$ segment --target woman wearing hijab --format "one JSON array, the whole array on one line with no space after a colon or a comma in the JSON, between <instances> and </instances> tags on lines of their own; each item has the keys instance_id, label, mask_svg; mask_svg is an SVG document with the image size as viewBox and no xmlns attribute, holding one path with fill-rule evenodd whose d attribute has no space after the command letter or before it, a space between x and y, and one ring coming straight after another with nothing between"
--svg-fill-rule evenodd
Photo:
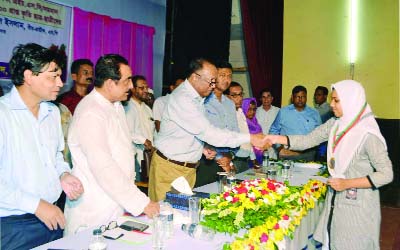
<instances>
[{"instance_id":1,"label":"woman wearing hijab","mask_svg":"<svg viewBox=\"0 0 400 250\"><path fill-rule=\"evenodd\" d=\"M246 117L246 121L249 129L250 134L258 134L262 133L262 128L258 122L256 116L257 103L255 98L244 98L242 104L242 108L243 112ZM255 154L257 163L255 164L262 164L263 158L263 150L258 149L254 147L253 146L253 150Z\"/></svg>"},{"instance_id":2,"label":"woman wearing hijab","mask_svg":"<svg viewBox=\"0 0 400 250\"><path fill-rule=\"evenodd\" d=\"M358 82L351 80L345 80L332 85L332 97L331 106L336 118L332 118L306 136L270 136L271 143L280 143L291 149L300 150L315 146L327 140L328 144L327 162L329 172L331 176L327 183L330 187L327 193L325 206L314 234L314 239L324 244L323 249L345 249L360 250L379 249L380 224L381 220L379 194L378 188L391 182L393 178L392 164L388 156L386 143L380 131L370 107L366 101L364 89Z\"/></svg>"}]
</instances>

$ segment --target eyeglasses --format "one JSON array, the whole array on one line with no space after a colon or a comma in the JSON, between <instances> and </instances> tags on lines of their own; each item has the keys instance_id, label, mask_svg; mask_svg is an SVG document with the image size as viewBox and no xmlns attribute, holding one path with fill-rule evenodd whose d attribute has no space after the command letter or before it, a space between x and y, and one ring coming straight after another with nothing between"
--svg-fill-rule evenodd
<instances>
[{"instance_id":1,"label":"eyeglasses","mask_svg":"<svg viewBox=\"0 0 400 250\"><path fill-rule=\"evenodd\" d=\"M235 94L229 94L229 96L233 97L231 98L243 97L244 93L242 91L241 93Z\"/></svg>"},{"instance_id":2,"label":"eyeglasses","mask_svg":"<svg viewBox=\"0 0 400 250\"><path fill-rule=\"evenodd\" d=\"M100 228L99 228L102 233L106 232L105 231L114 229L118 227L118 225L116 221L111 221L107 226L105 225L100 226Z\"/></svg>"},{"instance_id":3,"label":"eyeglasses","mask_svg":"<svg viewBox=\"0 0 400 250\"><path fill-rule=\"evenodd\" d=\"M209 83L209 85L211 88L213 84L214 86L216 83L216 79L212 79L209 81L204 78L199 74L195 72L193 73L195 74L201 78L203 80L208 83Z\"/></svg>"}]
</instances>

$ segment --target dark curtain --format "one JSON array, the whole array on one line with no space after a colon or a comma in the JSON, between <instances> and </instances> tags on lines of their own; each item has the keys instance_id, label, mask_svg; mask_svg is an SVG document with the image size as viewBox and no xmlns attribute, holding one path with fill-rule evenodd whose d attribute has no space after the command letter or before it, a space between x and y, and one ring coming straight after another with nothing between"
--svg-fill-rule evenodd
<instances>
[{"instance_id":1,"label":"dark curtain","mask_svg":"<svg viewBox=\"0 0 400 250\"><path fill-rule=\"evenodd\" d=\"M205 57L214 60L229 60L229 54L232 0L167 0L166 31L166 36L164 66L164 85L168 86L172 82L178 77L183 77L189 61L195 57Z\"/></svg>"},{"instance_id":2,"label":"dark curtain","mask_svg":"<svg viewBox=\"0 0 400 250\"><path fill-rule=\"evenodd\" d=\"M241 7L243 28L248 67L253 95L259 98L259 94L262 89L267 87L272 90L274 97L274 105L280 106L281 102L282 88L282 68L283 46L283 0L240 0Z\"/></svg>"}]
</instances>

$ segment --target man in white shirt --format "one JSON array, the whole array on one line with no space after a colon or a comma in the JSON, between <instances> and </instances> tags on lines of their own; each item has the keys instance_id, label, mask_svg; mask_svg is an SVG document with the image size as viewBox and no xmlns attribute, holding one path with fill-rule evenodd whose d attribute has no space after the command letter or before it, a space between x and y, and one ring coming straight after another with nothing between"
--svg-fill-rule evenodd
<instances>
[{"instance_id":1,"label":"man in white shirt","mask_svg":"<svg viewBox=\"0 0 400 250\"><path fill-rule=\"evenodd\" d=\"M227 97L231 99L234 102L236 110L236 115L239 128L241 133L249 133L249 130L246 118L241 107L243 100L243 88L239 83L235 82L231 82L229 89L226 92ZM256 158L252 147L250 143L245 143L240 145L240 149L236 153L232 161L235 167L237 172L241 172L245 171L249 169L249 159L254 163Z\"/></svg>"},{"instance_id":2,"label":"man in white shirt","mask_svg":"<svg viewBox=\"0 0 400 250\"><path fill-rule=\"evenodd\" d=\"M262 148L268 144L263 135L256 135L244 134L230 131L226 129L220 129L212 126L206 117L204 111L204 98L208 96L215 87L218 69L210 61L200 58L190 61L187 78L181 86L172 93L168 101L162 118L160 132L155 140L155 145L158 150L153 155L150 171L149 188L149 196L154 201L163 200L170 189L172 181L178 177L183 176L188 182L193 189L196 177L196 168L203 152L208 159L215 157L215 151L211 152L204 149L204 142L217 147L237 147L244 143L251 142L254 146Z\"/></svg>"},{"instance_id":3,"label":"man in white shirt","mask_svg":"<svg viewBox=\"0 0 400 250\"><path fill-rule=\"evenodd\" d=\"M95 87L90 94L84 97L77 107L70 127L68 140L74 167L72 172L81 179L86 192L76 201L67 201L65 211L67 220L66 235L73 233L80 229L87 227L95 227L108 224L110 221L114 221L126 211L136 216L144 212L147 216L151 217L159 212L159 207L158 203L151 202L149 198L136 187L134 183L135 176L134 157L132 142L123 108L120 101L127 99L129 91L132 87L132 73L126 59L119 55L109 54L99 58L95 67Z\"/></svg>"},{"instance_id":4,"label":"man in white shirt","mask_svg":"<svg viewBox=\"0 0 400 250\"><path fill-rule=\"evenodd\" d=\"M153 147L153 135L155 131L154 121L152 115L152 111L145 101L148 97L148 87L147 82L144 76L136 75L132 77L133 87L131 90L132 95L128 102L128 106L125 106L125 110L127 121L128 126L131 138L133 139L133 143L136 150L136 157L135 155L136 162L135 166L136 170L136 174L140 172L140 166L143 159L143 150L151 150ZM139 173L136 176L136 182L141 180Z\"/></svg>"},{"instance_id":5,"label":"man in white shirt","mask_svg":"<svg viewBox=\"0 0 400 250\"><path fill-rule=\"evenodd\" d=\"M160 125L162 114L166 105L169 95L170 94L166 94L168 95L162 96L156 99L153 105L153 117L154 119L156 132L158 133L160 129ZM174 89L176 89L183 81L184 83L184 79L178 78L175 82L175 83L170 85L170 88L171 94Z\"/></svg>"},{"instance_id":6,"label":"man in white shirt","mask_svg":"<svg viewBox=\"0 0 400 250\"><path fill-rule=\"evenodd\" d=\"M272 105L273 100L273 96L271 90L267 88L266 88L261 91L261 102L262 104L257 109L256 113L256 117L258 121L262 128L264 134L268 134L271 126L275 119L279 111L279 108Z\"/></svg>"}]
</instances>

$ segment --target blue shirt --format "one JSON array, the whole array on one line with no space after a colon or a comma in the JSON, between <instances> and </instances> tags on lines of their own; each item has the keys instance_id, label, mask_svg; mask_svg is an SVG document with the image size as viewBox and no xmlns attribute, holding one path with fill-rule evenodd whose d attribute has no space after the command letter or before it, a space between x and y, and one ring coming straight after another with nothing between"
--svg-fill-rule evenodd
<instances>
[{"instance_id":1,"label":"blue shirt","mask_svg":"<svg viewBox=\"0 0 400 250\"><path fill-rule=\"evenodd\" d=\"M197 162L201 157L203 150L203 141L211 145L219 147L237 147L244 143L250 142L250 135L231 131L214 127L206 118L204 106L204 100L192 86L187 79L186 81L173 91L168 100L162 116L160 131L155 140L155 146L167 157L174 160L185 162Z\"/></svg>"},{"instance_id":2,"label":"blue shirt","mask_svg":"<svg viewBox=\"0 0 400 250\"><path fill-rule=\"evenodd\" d=\"M221 96L221 103L217 98L213 92L207 98L205 102L205 106L206 116L210 123L216 127L223 129L226 129L237 132L240 132L238 125L236 114L236 110L235 105L232 100L231 100L224 95ZM218 147L214 149L217 151L217 159L223 155L221 153L233 151L234 153L238 150L226 147Z\"/></svg>"},{"instance_id":3,"label":"blue shirt","mask_svg":"<svg viewBox=\"0 0 400 250\"><path fill-rule=\"evenodd\" d=\"M287 106L280 109L275 120L272 125L269 132L270 134L291 135L303 135L307 134L317 127L321 124L321 119L319 113L315 109L311 108L306 105L304 109L300 112L296 110L293 104Z\"/></svg>"},{"instance_id":4,"label":"blue shirt","mask_svg":"<svg viewBox=\"0 0 400 250\"><path fill-rule=\"evenodd\" d=\"M63 172L70 172L68 164L64 161L62 151L64 147L64 142L60 119L60 114L58 109L54 104L47 102L41 102L38 117L37 119L26 106L15 87L13 87L11 91L0 99L0 217L12 215L18 215L28 213L34 214L41 198L50 203L55 202L59 197L62 191L59 177Z\"/></svg>"}]
</instances>

